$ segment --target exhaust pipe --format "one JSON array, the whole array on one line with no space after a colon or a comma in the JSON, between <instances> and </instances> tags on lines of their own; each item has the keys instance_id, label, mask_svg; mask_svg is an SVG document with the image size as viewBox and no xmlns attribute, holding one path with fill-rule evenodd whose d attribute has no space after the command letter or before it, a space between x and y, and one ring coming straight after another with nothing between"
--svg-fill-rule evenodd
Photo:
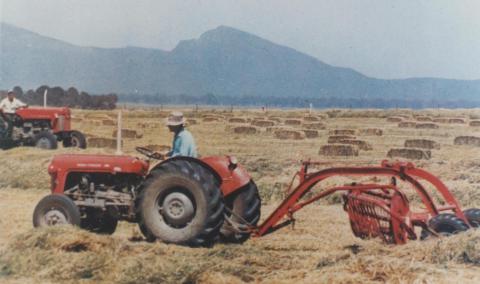
<instances>
[{"instance_id":1,"label":"exhaust pipe","mask_svg":"<svg viewBox=\"0 0 480 284\"><path fill-rule=\"evenodd\" d=\"M47 106L47 97L48 89L45 89L43 99L43 107L46 108Z\"/></svg>"}]
</instances>

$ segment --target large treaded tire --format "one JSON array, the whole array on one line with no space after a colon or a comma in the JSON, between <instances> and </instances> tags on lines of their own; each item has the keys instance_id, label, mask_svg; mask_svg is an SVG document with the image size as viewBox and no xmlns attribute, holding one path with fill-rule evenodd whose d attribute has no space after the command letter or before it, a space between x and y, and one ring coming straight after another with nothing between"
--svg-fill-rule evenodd
<instances>
[{"instance_id":1,"label":"large treaded tire","mask_svg":"<svg viewBox=\"0 0 480 284\"><path fill-rule=\"evenodd\" d=\"M62 141L63 147L74 147L82 149L86 149L87 148L87 144L85 136L80 132L75 130L74 130L70 132L68 137L67 137Z\"/></svg>"},{"instance_id":2,"label":"large treaded tire","mask_svg":"<svg viewBox=\"0 0 480 284\"><path fill-rule=\"evenodd\" d=\"M428 223L429 228L439 234L446 236L459 233L465 231L469 230L469 226L461 219L454 214L448 213L442 213L430 219ZM421 237L422 240L427 238L432 234L426 230L422 230Z\"/></svg>"},{"instance_id":3,"label":"large treaded tire","mask_svg":"<svg viewBox=\"0 0 480 284\"><path fill-rule=\"evenodd\" d=\"M69 224L76 226L80 226L80 212L77 206L71 199L64 195L51 194L44 197L37 205L34 210L33 217L33 227L41 227L58 225ZM60 223L49 223L47 219L47 215L52 215L51 218L56 217L64 218L64 222Z\"/></svg>"},{"instance_id":4,"label":"large treaded tire","mask_svg":"<svg viewBox=\"0 0 480 284\"><path fill-rule=\"evenodd\" d=\"M33 141L34 146L43 149L57 149L58 145L56 136L51 133L48 131L40 131L34 136Z\"/></svg>"},{"instance_id":5,"label":"large treaded tire","mask_svg":"<svg viewBox=\"0 0 480 284\"><path fill-rule=\"evenodd\" d=\"M118 220L109 214L102 212L97 212L93 209L87 211L85 217L81 218L80 225L81 228L95 233L102 234L110 235L114 233L118 224Z\"/></svg>"},{"instance_id":6,"label":"large treaded tire","mask_svg":"<svg viewBox=\"0 0 480 284\"><path fill-rule=\"evenodd\" d=\"M463 211L463 212L466 218L469 222L470 224L473 228L477 228L480 227L480 209L475 208L471 208L469 209Z\"/></svg>"},{"instance_id":7,"label":"large treaded tire","mask_svg":"<svg viewBox=\"0 0 480 284\"><path fill-rule=\"evenodd\" d=\"M165 242L191 246L209 246L214 242L224 221L223 213L224 209L223 197L215 177L211 172L196 162L184 160L173 160L166 162L150 172L146 179L139 197L138 208L139 225L142 232L148 240L155 238ZM192 207L187 206L181 207L180 216L189 211L182 208L193 208L192 212L186 220L181 219L181 224L177 223L173 224L167 212L170 207L164 205L170 197L179 193L190 200Z\"/></svg>"},{"instance_id":8,"label":"large treaded tire","mask_svg":"<svg viewBox=\"0 0 480 284\"><path fill-rule=\"evenodd\" d=\"M225 198L225 207L234 213L233 215L226 210L226 214L230 219L236 223L243 223L243 219L250 224L256 226L261 216L261 201L256 184L251 180L247 185L235 192ZM243 243L250 237L250 233L244 233L236 232L232 226L225 221L220 231L221 240L224 242L237 243Z\"/></svg>"}]
</instances>

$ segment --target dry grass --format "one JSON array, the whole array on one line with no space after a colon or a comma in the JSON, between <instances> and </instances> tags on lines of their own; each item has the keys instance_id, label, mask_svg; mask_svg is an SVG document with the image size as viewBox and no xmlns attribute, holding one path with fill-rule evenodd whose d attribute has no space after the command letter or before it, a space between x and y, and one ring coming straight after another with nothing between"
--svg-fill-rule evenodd
<instances>
[{"instance_id":1,"label":"dry grass","mask_svg":"<svg viewBox=\"0 0 480 284\"><path fill-rule=\"evenodd\" d=\"M133 242L128 239L138 239L139 231L135 224L121 223L114 236L100 236L68 227L32 230L31 218L34 206L49 191L49 178L46 169L52 155L58 153L115 153L108 145L85 150L59 149L53 152L30 148L18 148L1 152L0 160L0 207L5 218L0 218L0 283L160 283L233 283L252 282L275 283L452 283L480 283L480 231L473 231L448 238L425 241L412 241L403 246L386 246L378 240L365 241L354 238L350 231L348 219L337 199L324 201L298 212L295 230L286 228L265 237L250 240L243 245L217 245L212 248L193 249L159 243ZM325 167L340 165L378 165L390 149L404 147L405 140L420 139L435 141L439 146L429 160L417 160L416 164L439 176L452 191L463 206L480 207L480 148L473 138L461 138L461 143L454 143L455 137L480 137L480 128L462 124L443 123L441 128L426 129L400 128L397 123L387 122L386 118L394 116L406 121L415 117L480 119L477 110L426 110L419 112L408 110L366 110L362 111L340 110L328 110L310 115L319 118L325 130L320 129L317 137L299 140L277 139L273 131L255 131L255 135L236 133L224 123L235 116L250 121L259 118L281 123L289 119L302 121L295 130L303 134L305 127L305 111L291 111L269 110L268 114L252 110L241 110L231 113L219 111L182 109L186 116L198 124L189 124L189 130L194 133L201 155L236 155L252 175L258 186L265 205L261 207L263 220L285 194L284 189L299 166L296 161L308 158L324 161ZM155 111L130 110L124 112L123 127L136 130L140 123L156 123L156 128L142 128L143 138L125 139L123 149L126 154L135 154L134 147L145 145L162 147L171 144L172 135L160 121L170 110ZM357 156L323 156L318 153L319 148L327 143L329 131L343 129L353 130L367 143L373 146L371 151L359 151ZM91 121L115 120L116 112L73 111L76 118L73 127L96 137L111 137L115 125L93 125ZM352 180L332 178L325 186L346 184ZM381 129L382 135L364 133L363 129ZM205 123L203 117L216 119ZM419 200L409 195L413 204ZM410 160L398 157L392 159Z\"/></svg>"}]
</instances>

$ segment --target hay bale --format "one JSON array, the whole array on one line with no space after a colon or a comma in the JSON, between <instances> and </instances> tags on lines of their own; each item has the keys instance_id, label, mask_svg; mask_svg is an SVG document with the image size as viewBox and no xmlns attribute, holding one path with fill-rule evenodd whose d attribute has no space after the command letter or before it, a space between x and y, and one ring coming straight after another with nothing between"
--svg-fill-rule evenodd
<instances>
[{"instance_id":1,"label":"hay bale","mask_svg":"<svg viewBox=\"0 0 480 284\"><path fill-rule=\"evenodd\" d=\"M108 126L112 126L116 125L116 121L109 119L104 119L103 121L102 119L102 124Z\"/></svg>"},{"instance_id":2,"label":"hay bale","mask_svg":"<svg viewBox=\"0 0 480 284\"><path fill-rule=\"evenodd\" d=\"M464 124L467 122L462 118L450 118L448 121L449 124Z\"/></svg>"},{"instance_id":3,"label":"hay bale","mask_svg":"<svg viewBox=\"0 0 480 284\"><path fill-rule=\"evenodd\" d=\"M249 135L256 134L258 131L256 127L252 126L238 126L233 128L233 132L237 134L244 134Z\"/></svg>"},{"instance_id":4,"label":"hay bale","mask_svg":"<svg viewBox=\"0 0 480 284\"><path fill-rule=\"evenodd\" d=\"M203 122L217 122L222 120L218 117L214 116L208 116L203 118Z\"/></svg>"},{"instance_id":5,"label":"hay bale","mask_svg":"<svg viewBox=\"0 0 480 284\"><path fill-rule=\"evenodd\" d=\"M431 158L431 152L428 150L415 149L405 148L397 148L393 149L390 149L386 155L390 158L398 157L396 158L416 159L418 160L425 159L427 160Z\"/></svg>"},{"instance_id":6,"label":"hay bale","mask_svg":"<svg viewBox=\"0 0 480 284\"><path fill-rule=\"evenodd\" d=\"M233 117L235 118L231 118L227 121L230 123L247 123L247 120L245 118Z\"/></svg>"},{"instance_id":7,"label":"hay bale","mask_svg":"<svg viewBox=\"0 0 480 284\"><path fill-rule=\"evenodd\" d=\"M359 132L360 135L369 136L382 136L383 134L383 130L378 128L367 128L365 129L360 129Z\"/></svg>"},{"instance_id":8,"label":"hay bale","mask_svg":"<svg viewBox=\"0 0 480 284\"><path fill-rule=\"evenodd\" d=\"M329 136L327 141L329 144L338 143L345 140L353 140L357 138L355 136L341 135L336 135L334 136Z\"/></svg>"},{"instance_id":9,"label":"hay bale","mask_svg":"<svg viewBox=\"0 0 480 284\"><path fill-rule=\"evenodd\" d=\"M84 122L88 124L88 125L95 126L101 126L103 125L102 120L88 120Z\"/></svg>"},{"instance_id":10,"label":"hay bale","mask_svg":"<svg viewBox=\"0 0 480 284\"><path fill-rule=\"evenodd\" d=\"M415 128L420 129L437 129L440 127L437 124L433 123L418 123L420 124L416 124Z\"/></svg>"},{"instance_id":11,"label":"hay bale","mask_svg":"<svg viewBox=\"0 0 480 284\"><path fill-rule=\"evenodd\" d=\"M387 118L387 122L402 122L403 120L403 118L401 117L396 116L394 117L389 117Z\"/></svg>"},{"instance_id":12,"label":"hay bale","mask_svg":"<svg viewBox=\"0 0 480 284\"><path fill-rule=\"evenodd\" d=\"M193 125L197 124L197 120L193 119L187 119L186 124L189 125Z\"/></svg>"},{"instance_id":13,"label":"hay bale","mask_svg":"<svg viewBox=\"0 0 480 284\"><path fill-rule=\"evenodd\" d=\"M432 122L439 123L448 123L449 119L447 118L436 118L432 120L434 121Z\"/></svg>"},{"instance_id":14,"label":"hay bale","mask_svg":"<svg viewBox=\"0 0 480 284\"><path fill-rule=\"evenodd\" d=\"M302 123L303 122L299 119L286 119L284 123L286 124L284 125L293 125L293 126L297 125L301 125Z\"/></svg>"},{"instance_id":15,"label":"hay bale","mask_svg":"<svg viewBox=\"0 0 480 284\"><path fill-rule=\"evenodd\" d=\"M274 121L278 123L282 122L282 119L280 117L272 116L267 118L269 119L268 120Z\"/></svg>"},{"instance_id":16,"label":"hay bale","mask_svg":"<svg viewBox=\"0 0 480 284\"><path fill-rule=\"evenodd\" d=\"M317 130L303 130L303 131L305 134L306 138L315 138L319 136L319 134Z\"/></svg>"},{"instance_id":17,"label":"hay bale","mask_svg":"<svg viewBox=\"0 0 480 284\"><path fill-rule=\"evenodd\" d=\"M319 153L320 155L329 156L358 156L359 151L357 147L353 145L348 145L328 144L330 145L325 145L320 148Z\"/></svg>"},{"instance_id":18,"label":"hay bale","mask_svg":"<svg viewBox=\"0 0 480 284\"><path fill-rule=\"evenodd\" d=\"M365 141L361 140L353 139L350 140L346 139L338 142L340 144L357 145L360 150L364 150L367 151L374 149L373 148L370 144Z\"/></svg>"},{"instance_id":19,"label":"hay bale","mask_svg":"<svg viewBox=\"0 0 480 284\"><path fill-rule=\"evenodd\" d=\"M150 144L152 145L143 146L146 148L152 151L160 152L164 152L172 150L171 149L171 147L166 145L162 145Z\"/></svg>"},{"instance_id":20,"label":"hay bale","mask_svg":"<svg viewBox=\"0 0 480 284\"><path fill-rule=\"evenodd\" d=\"M473 120L475 121L470 121L469 125L473 127L479 127L480 125L480 120Z\"/></svg>"},{"instance_id":21,"label":"hay bale","mask_svg":"<svg viewBox=\"0 0 480 284\"><path fill-rule=\"evenodd\" d=\"M323 123L319 122L316 122L312 123L307 123L303 124L303 127L307 129L322 130L326 129L326 127Z\"/></svg>"},{"instance_id":22,"label":"hay bale","mask_svg":"<svg viewBox=\"0 0 480 284\"><path fill-rule=\"evenodd\" d=\"M432 118L427 116L418 116L414 119L416 119L416 121L425 122L431 122L432 120Z\"/></svg>"},{"instance_id":23,"label":"hay bale","mask_svg":"<svg viewBox=\"0 0 480 284\"><path fill-rule=\"evenodd\" d=\"M440 144L435 141L431 140L423 139L410 139L405 141L404 146L408 148L414 148L433 149L440 149Z\"/></svg>"},{"instance_id":24,"label":"hay bale","mask_svg":"<svg viewBox=\"0 0 480 284\"><path fill-rule=\"evenodd\" d=\"M298 131L294 130L280 129L274 132L275 137L279 139L287 139L300 140L305 139L305 133Z\"/></svg>"},{"instance_id":25,"label":"hay bale","mask_svg":"<svg viewBox=\"0 0 480 284\"><path fill-rule=\"evenodd\" d=\"M329 134L334 135L351 135L349 136L355 135L355 130L349 129L337 129L329 131Z\"/></svg>"},{"instance_id":26,"label":"hay bale","mask_svg":"<svg viewBox=\"0 0 480 284\"><path fill-rule=\"evenodd\" d=\"M305 121L315 122L320 121L320 118L316 116L306 116L302 119Z\"/></svg>"},{"instance_id":27,"label":"hay bale","mask_svg":"<svg viewBox=\"0 0 480 284\"><path fill-rule=\"evenodd\" d=\"M253 120L251 124L255 126L262 127L270 127L275 125L275 123L274 121L266 120Z\"/></svg>"},{"instance_id":28,"label":"hay bale","mask_svg":"<svg viewBox=\"0 0 480 284\"><path fill-rule=\"evenodd\" d=\"M454 144L457 145L465 145L480 146L480 137L468 136L459 136L454 139Z\"/></svg>"},{"instance_id":29,"label":"hay bale","mask_svg":"<svg viewBox=\"0 0 480 284\"><path fill-rule=\"evenodd\" d=\"M153 122L140 122L136 125L140 128L159 128L163 126L164 125L159 123Z\"/></svg>"},{"instance_id":30,"label":"hay bale","mask_svg":"<svg viewBox=\"0 0 480 284\"><path fill-rule=\"evenodd\" d=\"M107 138L99 137L91 137L87 139L87 141L88 147L95 148L110 148L115 149L117 144L116 139ZM123 145L123 140L122 143Z\"/></svg>"},{"instance_id":31,"label":"hay bale","mask_svg":"<svg viewBox=\"0 0 480 284\"><path fill-rule=\"evenodd\" d=\"M282 127L278 126L274 126L272 127L267 127L266 130L267 133L271 133L277 130L285 129Z\"/></svg>"},{"instance_id":32,"label":"hay bale","mask_svg":"<svg viewBox=\"0 0 480 284\"><path fill-rule=\"evenodd\" d=\"M399 128L415 128L416 126L416 122L406 121L408 122L400 122L398 125Z\"/></svg>"},{"instance_id":33,"label":"hay bale","mask_svg":"<svg viewBox=\"0 0 480 284\"><path fill-rule=\"evenodd\" d=\"M83 122L83 119L82 118L74 117L72 119L71 117L71 122L75 123L79 123Z\"/></svg>"},{"instance_id":34,"label":"hay bale","mask_svg":"<svg viewBox=\"0 0 480 284\"><path fill-rule=\"evenodd\" d=\"M121 132L122 138L142 138L143 136L143 134L136 131L137 130L129 129L122 129ZM112 137L117 137L117 129L113 131Z\"/></svg>"}]
</instances>

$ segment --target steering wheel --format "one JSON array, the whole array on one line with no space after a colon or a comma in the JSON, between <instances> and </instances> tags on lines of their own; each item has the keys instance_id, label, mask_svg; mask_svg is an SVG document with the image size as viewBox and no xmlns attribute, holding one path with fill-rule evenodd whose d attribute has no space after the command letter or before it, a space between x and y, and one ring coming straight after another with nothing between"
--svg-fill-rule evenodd
<instances>
[{"instance_id":1,"label":"steering wheel","mask_svg":"<svg viewBox=\"0 0 480 284\"><path fill-rule=\"evenodd\" d=\"M141 154L147 157L148 158L160 160L162 160L164 159L163 155L155 151L153 151L145 147L135 147L135 150Z\"/></svg>"}]
</instances>

